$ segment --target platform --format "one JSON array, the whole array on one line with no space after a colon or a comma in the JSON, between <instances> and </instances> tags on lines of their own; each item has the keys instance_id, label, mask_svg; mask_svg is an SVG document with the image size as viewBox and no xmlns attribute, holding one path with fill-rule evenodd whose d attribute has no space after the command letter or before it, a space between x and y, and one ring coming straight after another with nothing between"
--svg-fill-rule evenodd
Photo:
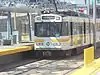
<instances>
[{"instance_id":1,"label":"platform","mask_svg":"<svg viewBox=\"0 0 100 75\"><path fill-rule=\"evenodd\" d=\"M75 71L70 75L100 75L100 57L99 59L95 59L92 63L85 67L82 67L82 68Z\"/></svg>"},{"instance_id":2,"label":"platform","mask_svg":"<svg viewBox=\"0 0 100 75\"><path fill-rule=\"evenodd\" d=\"M22 44L18 44L10 46L0 46L0 56L11 54L17 53L20 52L28 51L33 49L33 45L35 44L31 43L20 43Z\"/></svg>"},{"instance_id":3,"label":"platform","mask_svg":"<svg viewBox=\"0 0 100 75\"><path fill-rule=\"evenodd\" d=\"M94 59L94 47L93 46L85 49L84 50L84 66L81 68L77 70L75 70L74 73L73 71L71 75L100 75L100 56L99 57ZM95 55L96 53L95 57L99 54L100 55L99 52L100 54L100 49L96 49L95 53L96 51Z\"/></svg>"}]
</instances>

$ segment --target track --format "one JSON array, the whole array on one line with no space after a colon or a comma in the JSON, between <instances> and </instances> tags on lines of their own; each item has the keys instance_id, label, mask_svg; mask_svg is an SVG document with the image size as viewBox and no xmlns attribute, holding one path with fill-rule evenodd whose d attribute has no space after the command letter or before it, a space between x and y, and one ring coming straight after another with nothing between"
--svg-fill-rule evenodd
<instances>
[{"instance_id":1,"label":"track","mask_svg":"<svg viewBox=\"0 0 100 75\"><path fill-rule=\"evenodd\" d=\"M10 69L2 70L4 71L0 72L0 75L69 75L75 70L83 66L83 54L81 54L79 55L70 57L56 58L45 58L40 60L40 57L39 60L37 58L35 62L34 59L24 61L20 63L21 64L20 66L12 67ZM99 48L96 52L96 58L100 57L100 53L99 55L100 51L100 50ZM23 63L24 62L24 65Z\"/></svg>"},{"instance_id":2,"label":"track","mask_svg":"<svg viewBox=\"0 0 100 75\"><path fill-rule=\"evenodd\" d=\"M29 57L27 58L26 58L16 62L16 61L11 62L4 64L0 64L0 72L6 71L10 69L15 68L19 66L26 65L26 64L35 62L39 61L43 59L43 57L37 58L38 59L30 57Z\"/></svg>"},{"instance_id":3,"label":"track","mask_svg":"<svg viewBox=\"0 0 100 75\"><path fill-rule=\"evenodd\" d=\"M12 67L13 68L9 68L5 70L3 70L0 74L0 75L4 74L5 75L27 75L34 74L39 75L37 74L42 75L55 75L61 73L61 74L62 75L62 74L65 75L70 72L70 71L75 69L81 65L79 64L83 64L83 63L79 62L83 60L78 60L83 58L82 53L81 55L70 57L64 58L66 57L60 58L46 58L42 60L40 60L36 61L38 60L34 61L32 59L30 63L30 61L25 64L22 64L24 65L17 67L16 65L16 68ZM76 57L77 59L75 59ZM23 62L25 63L25 61Z\"/></svg>"}]
</instances>

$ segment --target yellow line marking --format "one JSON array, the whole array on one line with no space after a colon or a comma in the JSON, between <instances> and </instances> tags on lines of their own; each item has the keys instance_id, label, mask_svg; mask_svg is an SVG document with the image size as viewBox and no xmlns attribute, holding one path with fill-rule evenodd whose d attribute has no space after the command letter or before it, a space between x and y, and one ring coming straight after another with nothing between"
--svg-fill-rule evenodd
<instances>
[{"instance_id":1,"label":"yellow line marking","mask_svg":"<svg viewBox=\"0 0 100 75\"><path fill-rule=\"evenodd\" d=\"M24 46L15 48L8 49L4 49L0 50L0 56L11 54L17 53L20 52L29 51L33 49L33 46Z\"/></svg>"},{"instance_id":2,"label":"yellow line marking","mask_svg":"<svg viewBox=\"0 0 100 75\"><path fill-rule=\"evenodd\" d=\"M52 39L52 42L67 42L72 38L67 38L65 39Z\"/></svg>"}]
</instances>

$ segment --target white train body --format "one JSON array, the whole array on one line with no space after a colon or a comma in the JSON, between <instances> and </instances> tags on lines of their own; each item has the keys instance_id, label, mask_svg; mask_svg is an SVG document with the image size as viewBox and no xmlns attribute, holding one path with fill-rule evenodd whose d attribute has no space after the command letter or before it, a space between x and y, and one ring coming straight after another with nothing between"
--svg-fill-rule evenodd
<instances>
[{"instance_id":1,"label":"white train body","mask_svg":"<svg viewBox=\"0 0 100 75\"><path fill-rule=\"evenodd\" d=\"M75 17L69 16L63 17L59 15L53 14L43 14L39 16L36 16L35 19L35 35L34 46L35 50L68 50L70 49L79 47L84 46L91 44L93 44L93 26L92 19L79 17ZM97 32L95 33L99 34L100 32L99 20L96 22L98 22L97 25L98 23ZM97 35L97 42L99 42L100 40L100 35Z\"/></svg>"}]
</instances>

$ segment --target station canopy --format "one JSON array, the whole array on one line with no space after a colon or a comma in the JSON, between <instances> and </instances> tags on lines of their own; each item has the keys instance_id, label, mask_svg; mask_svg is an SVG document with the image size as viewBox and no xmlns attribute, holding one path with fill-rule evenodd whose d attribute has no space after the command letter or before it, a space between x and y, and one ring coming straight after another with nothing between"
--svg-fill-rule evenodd
<instances>
[{"instance_id":1,"label":"station canopy","mask_svg":"<svg viewBox=\"0 0 100 75\"><path fill-rule=\"evenodd\" d=\"M11 12L24 13L29 13L30 12L35 13L40 10L36 9L38 8L34 8L26 6L21 6L23 7L1 7L0 9L1 13L2 11L7 12Z\"/></svg>"}]
</instances>

